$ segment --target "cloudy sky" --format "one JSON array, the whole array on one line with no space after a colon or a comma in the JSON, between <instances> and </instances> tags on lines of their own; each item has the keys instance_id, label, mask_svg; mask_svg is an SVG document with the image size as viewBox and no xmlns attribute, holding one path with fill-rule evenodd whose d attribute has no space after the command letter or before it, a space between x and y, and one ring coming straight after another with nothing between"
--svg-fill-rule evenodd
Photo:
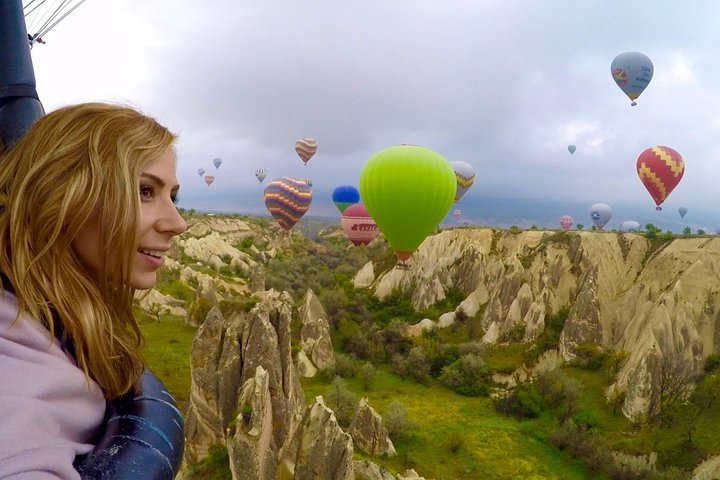
<instances>
[{"instance_id":1,"label":"cloudy sky","mask_svg":"<svg viewBox=\"0 0 720 480\"><path fill-rule=\"evenodd\" d=\"M468 219L480 222L533 222L540 224L568 213L588 226L590 205L600 201L612 205L614 228L623 220L634 219L678 230L685 225L714 231L720 224L720 60L718 56L720 1L636 1L378 0L344 1L151 0L88 0L44 37L47 43L32 50L39 93L47 111L77 101L101 100L131 104L154 116L180 135L178 176L181 182L181 207L265 215L261 185L253 175L258 167L268 169L268 180L286 175L313 180L314 200L308 215L337 216L330 194L337 185L356 185L364 162L378 150L400 143L419 144L439 152L449 161L468 161L476 170L476 181L459 205ZM644 149L661 144L681 152L686 164L685 176L659 212L638 178L635 160ZM634 108L612 79L609 67L615 55L638 50L653 59L654 77ZM305 167L293 149L296 138L315 138L318 152ZM212 158L224 159L212 187L206 187L196 169L214 170ZM690 212L682 222L677 212L682 205ZM570 143L578 147L573 156L566 150ZM509 213L513 204L526 212ZM533 220L535 209L545 215Z\"/></svg>"}]
</instances>

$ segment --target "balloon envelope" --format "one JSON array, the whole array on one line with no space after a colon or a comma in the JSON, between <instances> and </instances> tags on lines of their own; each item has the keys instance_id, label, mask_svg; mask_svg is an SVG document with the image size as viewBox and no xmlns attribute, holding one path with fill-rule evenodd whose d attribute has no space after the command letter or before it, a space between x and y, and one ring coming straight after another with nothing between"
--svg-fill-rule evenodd
<instances>
[{"instance_id":1,"label":"balloon envelope","mask_svg":"<svg viewBox=\"0 0 720 480\"><path fill-rule=\"evenodd\" d=\"M360 177L360 194L367 209L392 248L400 261L407 260L429 234L432 233L448 212L455 197L457 182L455 172L448 162L438 153L424 147L413 145L399 145L384 149L370 157L363 167Z\"/></svg>"},{"instance_id":2,"label":"balloon envelope","mask_svg":"<svg viewBox=\"0 0 720 480\"><path fill-rule=\"evenodd\" d=\"M310 206L312 199L312 192L309 185L304 180L288 177L284 177L270 181L264 190L264 201L268 210L282 228L289 231L302 217L306 213Z\"/></svg>"},{"instance_id":3,"label":"balloon envelope","mask_svg":"<svg viewBox=\"0 0 720 480\"><path fill-rule=\"evenodd\" d=\"M216 158L212 161L217 170L218 169L222 163L222 160L220 158Z\"/></svg>"},{"instance_id":4,"label":"balloon envelope","mask_svg":"<svg viewBox=\"0 0 720 480\"><path fill-rule=\"evenodd\" d=\"M573 219L570 215L565 215L560 218L560 224L561 228L566 230L571 228L573 224Z\"/></svg>"},{"instance_id":5,"label":"balloon envelope","mask_svg":"<svg viewBox=\"0 0 720 480\"><path fill-rule=\"evenodd\" d=\"M620 230L624 232L635 232L640 230L640 224L636 221L628 220L621 223Z\"/></svg>"},{"instance_id":6,"label":"balloon envelope","mask_svg":"<svg viewBox=\"0 0 720 480\"><path fill-rule=\"evenodd\" d=\"M378 234L378 229L376 224L368 212L365 206L361 204L355 204L346 208L342 214L341 219L341 226L343 230L352 243L356 246L369 244L372 240L376 238Z\"/></svg>"},{"instance_id":7,"label":"balloon envelope","mask_svg":"<svg viewBox=\"0 0 720 480\"><path fill-rule=\"evenodd\" d=\"M475 181L475 173L473 167L468 163L461 161L456 161L452 162L449 162L454 171L456 176L457 188L456 186L455 202L459 201L462 197Z\"/></svg>"},{"instance_id":8,"label":"balloon envelope","mask_svg":"<svg viewBox=\"0 0 720 480\"><path fill-rule=\"evenodd\" d=\"M267 177L267 173L265 169L261 168L257 170L256 171L255 175L261 184L266 177Z\"/></svg>"},{"instance_id":9,"label":"balloon envelope","mask_svg":"<svg viewBox=\"0 0 720 480\"><path fill-rule=\"evenodd\" d=\"M569 145L568 147L568 151L573 155L576 150L576 146L574 145Z\"/></svg>"},{"instance_id":10,"label":"balloon envelope","mask_svg":"<svg viewBox=\"0 0 720 480\"><path fill-rule=\"evenodd\" d=\"M618 86L628 97L632 101L631 105L635 105L635 101L649 84L653 76L653 65L649 57L639 52L625 52L615 57L611 64L611 73L614 80Z\"/></svg>"},{"instance_id":11,"label":"balloon envelope","mask_svg":"<svg viewBox=\"0 0 720 480\"><path fill-rule=\"evenodd\" d=\"M681 207L678 209L679 215L680 213L681 218L684 218L687 213L687 208L685 207Z\"/></svg>"},{"instance_id":12,"label":"balloon envelope","mask_svg":"<svg viewBox=\"0 0 720 480\"><path fill-rule=\"evenodd\" d=\"M676 151L668 147L662 146L656 146L647 149L640 154L636 163L636 167L639 178L650 194L657 206L657 210L661 210L660 205L669 195L674 189L682 178L685 169L684 162L681 155Z\"/></svg>"},{"instance_id":13,"label":"balloon envelope","mask_svg":"<svg viewBox=\"0 0 720 480\"><path fill-rule=\"evenodd\" d=\"M307 138L303 138L296 141L295 146L295 150L305 164L310 160L317 150L317 144L314 139Z\"/></svg>"},{"instance_id":14,"label":"balloon envelope","mask_svg":"<svg viewBox=\"0 0 720 480\"><path fill-rule=\"evenodd\" d=\"M199 168L197 171L198 175L202 177L204 175L205 171L203 168Z\"/></svg>"},{"instance_id":15,"label":"balloon envelope","mask_svg":"<svg viewBox=\"0 0 720 480\"><path fill-rule=\"evenodd\" d=\"M335 188L332 194L332 199L336 207L342 214L345 209L352 205L359 203L360 199L360 193L356 187L349 185L343 185Z\"/></svg>"},{"instance_id":16,"label":"balloon envelope","mask_svg":"<svg viewBox=\"0 0 720 480\"><path fill-rule=\"evenodd\" d=\"M602 229L607 223L610 219L612 215L612 211L609 205L602 203L598 203L591 206L590 212L591 218L594 224L598 229Z\"/></svg>"},{"instance_id":17,"label":"balloon envelope","mask_svg":"<svg viewBox=\"0 0 720 480\"><path fill-rule=\"evenodd\" d=\"M215 177L211 175L206 175L208 176L204 176L204 180L207 185L210 186L214 181Z\"/></svg>"}]
</instances>

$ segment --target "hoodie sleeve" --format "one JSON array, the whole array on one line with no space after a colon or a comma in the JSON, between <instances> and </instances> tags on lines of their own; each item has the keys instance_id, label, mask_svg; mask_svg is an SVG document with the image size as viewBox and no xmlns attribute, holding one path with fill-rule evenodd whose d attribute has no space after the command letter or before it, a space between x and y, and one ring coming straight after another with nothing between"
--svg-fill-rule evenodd
<instances>
[{"instance_id":1,"label":"hoodie sleeve","mask_svg":"<svg viewBox=\"0 0 720 480\"><path fill-rule=\"evenodd\" d=\"M106 404L100 389L94 381L87 380L72 358L65 354L48 330L36 320L23 315L16 319L17 299L7 291L0 295L0 419L0 478L16 480L80 479L73 465L76 456L86 454L93 449L93 441L101 430Z\"/></svg>"}]
</instances>

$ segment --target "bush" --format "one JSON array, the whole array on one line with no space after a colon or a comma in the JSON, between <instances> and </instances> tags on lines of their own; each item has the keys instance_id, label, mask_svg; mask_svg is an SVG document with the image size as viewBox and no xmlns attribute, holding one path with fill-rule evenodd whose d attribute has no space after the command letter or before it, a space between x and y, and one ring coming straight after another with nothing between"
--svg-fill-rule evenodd
<instances>
[{"instance_id":1,"label":"bush","mask_svg":"<svg viewBox=\"0 0 720 480\"><path fill-rule=\"evenodd\" d=\"M601 368L606 357L606 355L596 343L588 342L584 342L577 345L576 354L578 358L577 361L578 366L595 371Z\"/></svg>"},{"instance_id":2,"label":"bush","mask_svg":"<svg viewBox=\"0 0 720 480\"><path fill-rule=\"evenodd\" d=\"M472 396L485 396L489 394L489 389L488 380L490 375L490 371L483 359L479 355L467 354L454 362L450 365L444 366L438 379L441 384L461 395Z\"/></svg>"},{"instance_id":3,"label":"bush","mask_svg":"<svg viewBox=\"0 0 720 480\"><path fill-rule=\"evenodd\" d=\"M576 414L572 417L573 423L579 428L586 430L590 430L596 428L599 424L599 417L597 413L593 410L585 410Z\"/></svg>"},{"instance_id":4,"label":"bush","mask_svg":"<svg viewBox=\"0 0 720 480\"><path fill-rule=\"evenodd\" d=\"M505 397L495 399L494 404L497 411L504 414L522 418L536 418L541 414L544 409L543 399L530 385L524 384L516 388Z\"/></svg>"},{"instance_id":5,"label":"bush","mask_svg":"<svg viewBox=\"0 0 720 480\"><path fill-rule=\"evenodd\" d=\"M710 354L706 359L704 365L704 371L706 374L711 372L719 367L720 367L720 355L716 354Z\"/></svg>"},{"instance_id":6,"label":"bush","mask_svg":"<svg viewBox=\"0 0 720 480\"><path fill-rule=\"evenodd\" d=\"M325 398L327 402L327 406L333 410L339 425L346 428L350 425L355 415L359 400L357 396L349 390L344 379L338 376L333 381L332 385L325 394Z\"/></svg>"},{"instance_id":7,"label":"bush","mask_svg":"<svg viewBox=\"0 0 720 480\"><path fill-rule=\"evenodd\" d=\"M407 410L404 404L398 401L393 401L388 404L386 413L382 416L383 420L383 424L391 438L396 438L407 437L413 430L417 429L417 425L409 420L407 416Z\"/></svg>"}]
</instances>

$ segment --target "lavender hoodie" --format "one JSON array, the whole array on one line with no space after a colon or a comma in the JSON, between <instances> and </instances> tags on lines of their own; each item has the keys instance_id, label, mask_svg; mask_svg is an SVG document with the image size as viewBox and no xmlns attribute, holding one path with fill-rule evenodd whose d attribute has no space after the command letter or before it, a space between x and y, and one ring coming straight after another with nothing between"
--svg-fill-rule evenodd
<instances>
[{"instance_id":1,"label":"lavender hoodie","mask_svg":"<svg viewBox=\"0 0 720 480\"><path fill-rule=\"evenodd\" d=\"M17 298L11 293L0 290L0 479L25 480L76 480L80 478L73 466L74 456L89 453L93 448L92 442L101 431L106 404L100 389L94 381L87 382L84 373L76 365L73 359L62 350L59 343L40 322L23 314L14 322L17 311Z\"/></svg>"}]
</instances>

